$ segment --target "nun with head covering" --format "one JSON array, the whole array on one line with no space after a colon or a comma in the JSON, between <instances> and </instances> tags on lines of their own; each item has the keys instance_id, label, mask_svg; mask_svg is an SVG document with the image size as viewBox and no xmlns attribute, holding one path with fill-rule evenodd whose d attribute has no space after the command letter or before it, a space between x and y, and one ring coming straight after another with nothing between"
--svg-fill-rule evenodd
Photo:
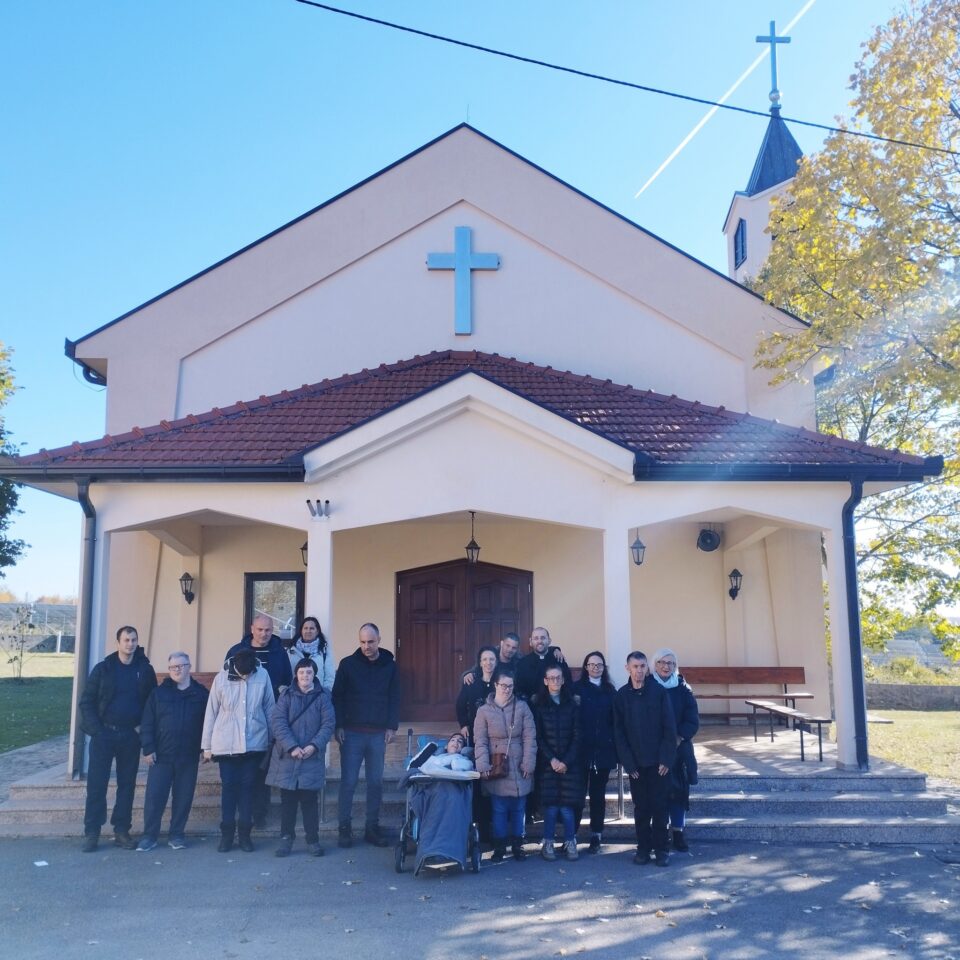
<instances>
[{"instance_id":1,"label":"nun with head covering","mask_svg":"<svg viewBox=\"0 0 960 960\"><path fill-rule=\"evenodd\" d=\"M665 690L673 708L677 727L678 744L676 760L672 773L672 786L669 805L669 813L674 849L683 853L689 849L684 833L685 815L689 808L690 786L697 783L697 765L692 741L699 728L699 712L691 687L685 682L679 670L678 658L673 650L663 647L655 652L652 659L653 677Z\"/></svg>"}]
</instances>

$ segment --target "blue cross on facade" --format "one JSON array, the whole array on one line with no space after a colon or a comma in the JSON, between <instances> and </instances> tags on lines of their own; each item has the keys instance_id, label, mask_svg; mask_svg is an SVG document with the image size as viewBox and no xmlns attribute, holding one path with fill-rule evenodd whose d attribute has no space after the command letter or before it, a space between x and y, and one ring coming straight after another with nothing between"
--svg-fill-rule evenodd
<instances>
[{"instance_id":1,"label":"blue cross on facade","mask_svg":"<svg viewBox=\"0 0 960 960\"><path fill-rule=\"evenodd\" d=\"M770 32L768 36L756 36L756 43L770 43L771 67L771 86L770 99L774 106L779 109L780 92L778 88L777 67L777 56L776 54L777 44L787 44L791 42L791 38L786 36L780 37L776 36L775 21L770 21Z\"/></svg>"},{"instance_id":2,"label":"blue cross on facade","mask_svg":"<svg viewBox=\"0 0 960 960\"><path fill-rule=\"evenodd\" d=\"M455 289L455 335L472 335L472 302L471 279L473 270L497 270L500 266L500 257L495 253L472 253L472 229L466 226L456 226L455 231L454 253L428 253L427 264L429 270L453 270Z\"/></svg>"}]
</instances>

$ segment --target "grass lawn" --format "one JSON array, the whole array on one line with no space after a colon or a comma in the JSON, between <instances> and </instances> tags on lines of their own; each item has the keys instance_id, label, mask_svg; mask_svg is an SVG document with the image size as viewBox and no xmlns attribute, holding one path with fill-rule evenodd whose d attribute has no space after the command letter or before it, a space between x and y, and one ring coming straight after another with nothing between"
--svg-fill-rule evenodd
<instances>
[{"instance_id":1,"label":"grass lawn","mask_svg":"<svg viewBox=\"0 0 960 960\"><path fill-rule=\"evenodd\" d=\"M960 711L924 711L871 710L871 712L894 721L892 725L880 724L868 724L869 754L934 776L960 783Z\"/></svg>"},{"instance_id":2,"label":"grass lawn","mask_svg":"<svg viewBox=\"0 0 960 960\"><path fill-rule=\"evenodd\" d=\"M0 752L28 745L69 731L74 656L70 654L29 654L24 662L23 683L15 681L13 666L4 659L0 663Z\"/></svg>"}]
</instances>

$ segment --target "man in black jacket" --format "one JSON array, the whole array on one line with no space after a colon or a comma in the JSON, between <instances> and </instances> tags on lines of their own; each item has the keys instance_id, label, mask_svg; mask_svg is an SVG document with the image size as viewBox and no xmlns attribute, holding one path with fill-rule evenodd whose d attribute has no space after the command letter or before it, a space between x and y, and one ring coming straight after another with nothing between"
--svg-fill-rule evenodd
<instances>
[{"instance_id":1,"label":"man in black jacket","mask_svg":"<svg viewBox=\"0 0 960 960\"><path fill-rule=\"evenodd\" d=\"M207 689L191 677L190 655L177 651L168 656L168 677L150 694L144 709L140 735L143 755L148 766L144 806L144 831L136 850L143 852L152 850L157 846L162 816L172 789L172 802L168 844L174 851L186 847L184 834L196 787L202 732L208 695Z\"/></svg>"},{"instance_id":2,"label":"man in black jacket","mask_svg":"<svg viewBox=\"0 0 960 960\"><path fill-rule=\"evenodd\" d=\"M116 798L111 818L115 844L125 849L134 849L137 843L130 837L133 798L140 753L140 741L136 727L140 725L144 704L157 683L156 675L143 650L139 647L137 630L131 626L122 626L116 633L118 650L93 667L79 702L81 730L90 736L84 827L83 852L92 852L97 849L101 828L106 821L107 790L112 764L116 761Z\"/></svg>"},{"instance_id":3,"label":"man in black jacket","mask_svg":"<svg viewBox=\"0 0 960 960\"><path fill-rule=\"evenodd\" d=\"M628 654L626 666L630 679L617 693L614 703L614 732L619 761L630 777L629 784L633 802L637 848L633 862L641 866L650 862L650 851L654 850L656 866L666 867L668 863L668 835L667 826L670 774L676 755L676 724L672 707L665 691L647 672L647 657L640 650Z\"/></svg>"},{"instance_id":4,"label":"man in black jacket","mask_svg":"<svg viewBox=\"0 0 960 960\"><path fill-rule=\"evenodd\" d=\"M563 674L564 683L568 685L572 683L572 676L559 647L550 645L550 636L548 630L542 627L534 627L529 639L530 652L517 661L514 673L516 695L527 701L535 694L544 690L544 677L548 667L558 666Z\"/></svg>"},{"instance_id":5,"label":"man in black jacket","mask_svg":"<svg viewBox=\"0 0 960 960\"><path fill-rule=\"evenodd\" d=\"M380 648L380 634L376 624L367 623L360 628L358 649L339 663L332 693L337 724L336 737L340 745L341 779L338 803L339 847L352 846L352 804L361 766L365 763L366 781L366 822L364 838L367 843L382 847L388 844L379 827L385 748L394 740L399 723L399 681L396 663L392 654Z\"/></svg>"}]
</instances>

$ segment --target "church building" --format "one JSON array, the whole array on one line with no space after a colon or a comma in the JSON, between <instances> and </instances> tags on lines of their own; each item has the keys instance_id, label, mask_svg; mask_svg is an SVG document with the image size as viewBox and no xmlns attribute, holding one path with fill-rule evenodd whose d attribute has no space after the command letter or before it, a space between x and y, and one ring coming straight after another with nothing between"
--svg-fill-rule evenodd
<instances>
[{"instance_id":1,"label":"church building","mask_svg":"<svg viewBox=\"0 0 960 960\"><path fill-rule=\"evenodd\" d=\"M67 346L88 379L106 385L105 437L4 462L4 476L79 502L84 518L77 690L121 624L134 624L153 663L182 648L200 671L216 671L257 610L272 615L277 633L289 635L304 614L317 615L338 660L355 650L358 626L374 620L402 672L402 722L451 720L459 678L482 644L543 624L574 667L593 649L603 649L619 686L627 652L671 646L682 666L804 666L811 712L834 712L840 765L865 766L866 744L853 552L853 508L861 496L939 473L943 463L817 434L812 381L773 386L753 362L757 345L769 332L802 329L799 321L466 124L461 125L311 211ZM762 238L759 209L796 146L776 112L747 192L734 198L727 224ZM82 765L82 737L73 724L72 770ZM825 636L825 599L829 599L831 657Z\"/></svg>"}]
</instances>

